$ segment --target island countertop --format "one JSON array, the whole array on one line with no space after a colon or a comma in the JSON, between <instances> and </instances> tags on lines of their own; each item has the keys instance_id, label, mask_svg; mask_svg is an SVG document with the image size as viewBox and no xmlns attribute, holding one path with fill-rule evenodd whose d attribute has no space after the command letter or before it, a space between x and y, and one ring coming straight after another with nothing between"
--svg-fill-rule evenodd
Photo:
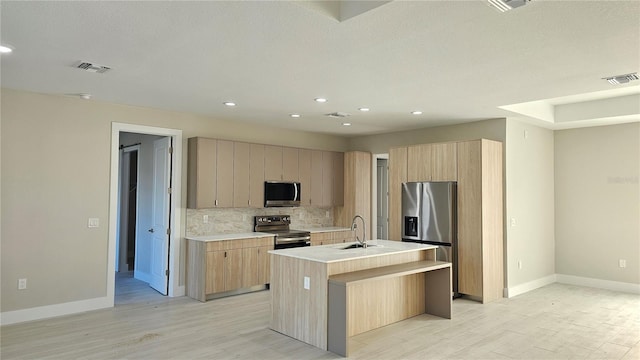
<instances>
[{"instance_id":1,"label":"island countertop","mask_svg":"<svg viewBox=\"0 0 640 360\"><path fill-rule=\"evenodd\" d=\"M437 246L417 243L383 240L368 240L368 248L361 248L345 249L356 242L333 244L320 246L292 248L288 249L272 250L268 252L272 254L290 257L322 263L331 263L356 259L403 253L437 248Z\"/></svg>"}]
</instances>

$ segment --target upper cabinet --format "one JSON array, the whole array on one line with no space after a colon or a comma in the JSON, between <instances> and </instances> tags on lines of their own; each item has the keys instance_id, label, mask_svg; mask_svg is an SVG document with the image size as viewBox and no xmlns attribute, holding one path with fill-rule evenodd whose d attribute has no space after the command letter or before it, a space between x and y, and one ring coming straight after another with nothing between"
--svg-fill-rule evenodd
<instances>
[{"instance_id":1,"label":"upper cabinet","mask_svg":"<svg viewBox=\"0 0 640 360\"><path fill-rule=\"evenodd\" d=\"M340 152L313 150L202 138L189 138L187 208L243 207L264 207L264 181L295 181L301 183L301 206L329 207L344 204L344 190L343 180L344 168L344 154Z\"/></svg>"},{"instance_id":2,"label":"upper cabinet","mask_svg":"<svg viewBox=\"0 0 640 360\"><path fill-rule=\"evenodd\" d=\"M277 181L282 180L283 160L283 148L280 146L265 145L265 155L264 159L265 169L265 181Z\"/></svg>"},{"instance_id":3,"label":"upper cabinet","mask_svg":"<svg viewBox=\"0 0 640 360\"><path fill-rule=\"evenodd\" d=\"M188 160L188 183L187 206L190 208L202 208L229 207L233 206L233 142L229 141L201 138L190 138L188 144L189 149Z\"/></svg>"},{"instance_id":4,"label":"upper cabinet","mask_svg":"<svg viewBox=\"0 0 640 360\"><path fill-rule=\"evenodd\" d=\"M428 144L416 145L407 147L407 181L411 182L424 181L457 181L457 147L456 143L443 143L441 144Z\"/></svg>"}]
</instances>

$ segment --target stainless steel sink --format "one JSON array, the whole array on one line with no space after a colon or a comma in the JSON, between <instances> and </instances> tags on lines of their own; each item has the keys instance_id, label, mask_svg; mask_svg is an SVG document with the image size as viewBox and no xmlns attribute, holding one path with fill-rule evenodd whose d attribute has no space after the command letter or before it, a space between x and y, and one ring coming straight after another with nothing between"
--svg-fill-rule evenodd
<instances>
[{"instance_id":1,"label":"stainless steel sink","mask_svg":"<svg viewBox=\"0 0 640 360\"><path fill-rule=\"evenodd\" d=\"M364 246L363 245L358 243L355 243L343 248L341 249L343 250L360 248L363 248ZM367 244L367 248L374 247L378 247L378 245L372 244Z\"/></svg>"}]
</instances>

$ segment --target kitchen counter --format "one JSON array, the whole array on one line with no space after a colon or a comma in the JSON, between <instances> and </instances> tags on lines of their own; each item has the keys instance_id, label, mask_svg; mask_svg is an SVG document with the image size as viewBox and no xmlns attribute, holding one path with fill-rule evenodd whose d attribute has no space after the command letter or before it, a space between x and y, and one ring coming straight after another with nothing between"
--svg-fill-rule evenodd
<instances>
[{"instance_id":1,"label":"kitchen counter","mask_svg":"<svg viewBox=\"0 0 640 360\"><path fill-rule=\"evenodd\" d=\"M233 240L251 238L273 237L275 235L273 234L258 232L248 232L246 233L222 234L215 235L199 236L190 236L184 237L188 240L206 242L218 241L227 240Z\"/></svg>"},{"instance_id":2,"label":"kitchen counter","mask_svg":"<svg viewBox=\"0 0 640 360\"><path fill-rule=\"evenodd\" d=\"M438 247L433 245L385 240L369 240L367 248L362 248L344 249L356 242L333 244L320 246L292 248L288 249L273 250L269 253L300 259L323 263L329 263L388 255L419 251L422 250L436 249Z\"/></svg>"}]
</instances>

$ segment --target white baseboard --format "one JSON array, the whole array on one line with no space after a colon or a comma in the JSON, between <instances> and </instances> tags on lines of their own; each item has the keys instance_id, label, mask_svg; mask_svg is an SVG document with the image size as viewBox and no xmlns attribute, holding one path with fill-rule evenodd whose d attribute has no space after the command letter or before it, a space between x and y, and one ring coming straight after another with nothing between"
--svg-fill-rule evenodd
<instances>
[{"instance_id":1,"label":"white baseboard","mask_svg":"<svg viewBox=\"0 0 640 360\"><path fill-rule=\"evenodd\" d=\"M71 302L37 307L0 313L0 325L7 325L29 321L37 320L54 317L72 314L88 311L112 307L114 306L113 298L103 297L91 299Z\"/></svg>"},{"instance_id":2,"label":"white baseboard","mask_svg":"<svg viewBox=\"0 0 640 360\"><path fill-rule=\"evenodd\" d=\"M606 280L573 276L572 275L556 274L557 282L566 284L590 287L616 291L629 293L640 294L640 284L629 283Z\"/></svg>"},{"instance_id":3,"label":"white baseboard","mask_svg":"<svg viewBox=\"0 0 640 360\"><path fill-rule=\"evenodd\" d=\"M505 289L504 293L504 297L509 298L517 296L536 289L556 282L556 274L555 274L542 278L537 279L529 282Z\"/></svg>"}]
</instances>

